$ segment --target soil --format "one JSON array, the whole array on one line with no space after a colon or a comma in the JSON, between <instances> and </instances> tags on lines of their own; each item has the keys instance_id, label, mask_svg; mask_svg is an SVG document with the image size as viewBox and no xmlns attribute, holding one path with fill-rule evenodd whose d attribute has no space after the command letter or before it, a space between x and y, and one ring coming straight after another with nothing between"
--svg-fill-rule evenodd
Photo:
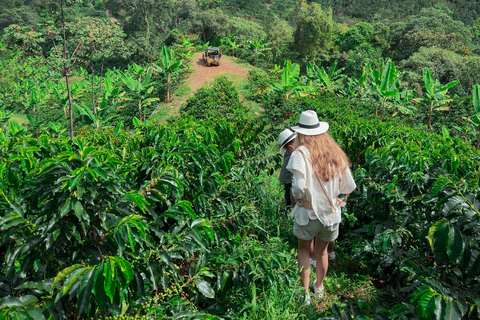
<instances>
[{"instance_id":1,"label":"soil","mask_svg":"<svg viewBox=\"0 0 480 320\"><path fill-rule=\"evenodd\" d=\"M224 75L231 80L235 78L238 79L238 76L243 77L247 77L248 73L248 68L237 63L235 58L229 57L223 55L219 66L211 65L207 67L202 59L202 52L198 52L191 58L193 62L192 65L193 72L189 74L187 78L182 82L189 87L189 91L179 97L173 94L171 96L171 103L163 105L169 108L168 115L172 115L177 114L180 107L189 97L193 96L196 91L209 81L220 75Z\"/></svg>"}]
</instances>

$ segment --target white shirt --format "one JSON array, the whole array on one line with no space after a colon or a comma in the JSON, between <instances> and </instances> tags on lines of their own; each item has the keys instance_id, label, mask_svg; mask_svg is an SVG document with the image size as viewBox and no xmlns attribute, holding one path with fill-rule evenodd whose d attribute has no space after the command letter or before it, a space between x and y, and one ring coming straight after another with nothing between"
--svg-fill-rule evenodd
<instances>
[{"instance_id":1,"label":"white shirt","mask_svg":"<svg viewBox=\"0 0 480 320\"><path fill-rule=\"evenodd\" d=\"M307 201L311 201L313 210L302 207L297 208L298 211L306 210L310 219L318 219L323 225L328 227L341 222L341 202L338 198L338 194L350 194L356 187L355 182L348 167L347 167L340 173L338 173L329 181L318 180L312 168L309 151L306 147L301 146L291 154L287 169L294 173L292 184L292 193L296 199L303 199Z\"/></svg>"}]
</instances>

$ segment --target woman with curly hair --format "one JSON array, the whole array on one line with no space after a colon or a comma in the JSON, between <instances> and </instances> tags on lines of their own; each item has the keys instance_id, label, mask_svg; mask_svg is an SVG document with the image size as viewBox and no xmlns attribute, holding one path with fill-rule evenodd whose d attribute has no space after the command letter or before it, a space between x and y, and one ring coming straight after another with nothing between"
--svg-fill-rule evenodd
<instances>
[{"instance_id":1,"label":"woman with curly hair","mask_svg":"<svg viewBox=\"0 0 480 320\"><path fill-rule=\"evenodd\" d=\"M304 298L306 303L310 303L309 287L310 267L309 254L310 248L315 237L316 279L312 284L316 298L322 299L324 291L323 283L328 267L328 259L327 250L328 244L336 239L339 233L339 224L341 220L341 207L346 204L340 199L354 190L356 186L349 168L350 164L346 155L342 149L327 132L329 125L325 122L319 122L318 117L315 111L309 110L302 112L298 125L292 128L297 134L295 141L295 150L292 154L287 167L293 174L292 189L293 196L297 199L297 204L292 210L291 215L295 220L293 232L298 239L298 265L301 272L301 282L305 292Z\"/></svg>"}]
</instances>

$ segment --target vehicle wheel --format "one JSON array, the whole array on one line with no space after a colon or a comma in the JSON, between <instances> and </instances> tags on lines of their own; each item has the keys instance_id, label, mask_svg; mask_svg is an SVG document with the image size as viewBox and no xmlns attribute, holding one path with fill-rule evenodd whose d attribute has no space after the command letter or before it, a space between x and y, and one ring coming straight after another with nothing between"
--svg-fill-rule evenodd
<instances>
[{"instance_id":1,"label":"vehicle wheel","mask_svg":"<svg viewBox=\"0 0 480 320\"><path fill-rule=\"evenodd\" d=\"M210 66L210 63L206 62L206 65L207 67Z\"/></svg>"}]
</instances>

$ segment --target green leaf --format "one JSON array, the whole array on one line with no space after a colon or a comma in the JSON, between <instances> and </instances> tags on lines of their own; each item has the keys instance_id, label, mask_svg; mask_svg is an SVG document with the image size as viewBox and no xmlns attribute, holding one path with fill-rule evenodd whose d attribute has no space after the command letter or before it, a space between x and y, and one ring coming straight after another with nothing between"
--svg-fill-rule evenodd
<instances>
[{"instance_id":1,"label":"green leaf","mask_svg":"<svg viewBox=\"0 0 480 320\"><path fill-rule=\"evenodd\" d=\"M469 268L468 270L467 277L472 278L480 273L480 254L477 254L477 255L474 262L473 263Z\"/></svg>"},{"instance_id":2,"label":"green leaf","mask_svg":"<svg viewBox=\"0 0 480 320\"><path fill-rule=\"evenodd\" d=\"M437 196L439 192L443 190L443 189L447 184L451 183L451 180L447 178L443 177L441 177L437 179L433 185L431 190L431 194L434 196Z\"/></svg>"},{"instance_id":3,"label":"green leaf","mask_svg":"<svg viewBox=\"0 0 480 320\"><path fill-rule=\"evenodd\" d=\"M473 101L474 109L476 113L477 116L480 117L480 86L479 84L475 84L473 90Z\"/></svg>"},{"instance_id":4,"label":"green leaf","mask_svg":"<svg viewBox=\"0 0 480 320\"><path fill-rule=\"evenodd\" d=\"M91 167L89 168L97 174L97 175L101 177L105 180L109 179L108 178L106 173L102 168L98 167Z\"/></svg>"},{"instance_id":5,"label":"green leaf","mask_svg":"<svg viewBox=\"0 0 480 320\"><path fill-rule=\"evenodd\" d=\"M124 259L119 257L112 257L112 260L115 261L116 266L119 267L127 283L131 282L133 280L134 276L134 272L132 267L130 263Z\"/></svg>"},{"instance_id":6,"label":"green leaf","mask_svg":"<svg viewBox=\"0 0 480 320\"><path fill-rule=\"evenodd\" d=\"M423 76L424 86L426 90L430 96L433 96L434 92L434 86L433 77L429 68L423 68Z\"/></svg>"},{"instance_id":7,"label":"green leaf","mask_svg":"<svg viewBox=\"0 0 480 320\"><path fill-rule=\"evenodd\" d=\"M95 276L95 285L94 289L95 297L95 301L98 306L101 310L105 310L108 301L104 286L105 279L103 271L104 271L104 264L101 264L98 269Z\"/></svg>"},{"instance_id":8,"label":"green leaf","mask_svg":"<svg viewBox=\"0 0 480 320\"><path fill-rule=\"evenodd\" d=\"M135 118L134 116L133 121L135 127L139 127L143 125L142 124L141 120L139 120L136 116Z\"/></svg>"},{"instance_id":9,"label":"green leaf","mask_svg":"<svg viewBox=\"0 0 480 320\"><path fill-rule=\"evenodd\" d=\"M54 280L52 284L51 291L54 287L54 286L64 279L69 275L76 270L80 268L84 268L84 266L80 264L76 264L76 265L71 266L64 269L59 273L57 275Z\"/></svg>"},{"instance_id":10,"label":"green leaf","mask_svg":"<svg viewBox=\"0 0 480 320\"><path fill-rule=\"evenodd\" d=\"M82 265L82 268L79 268L75 270L66 277L64 283L60 294L57 296L56 301L58 301L59 300L61 296L65 295L72 287L77 281L79 277L89 270L90 269Z\"/></svg>"},{"instance_id":11,"label":"green leaf","mask_svg":"<svg viewBox=\"0 0 480 320\"><path fill-rule=\"evenodd\" d=\"M417 303L417 314L421 320L431 320L434 315L435 307L435 293L432 289L431 291L424 293L419 299Z\"/></svg>"},{"instance_id":12,"label":"green leaf","mask_svg":"<svg viewBox=\"0 0 480 320\"><path fill-rule=\"evenodd\" d=\"M456 261L459 259L463 252L464 244L463 237L460 231L455 227L451 227L448 233L447 254L450 260L452 261Z\"/></svg>"},{"instance_id":13,"label":"green leaf","mask_svg":"<svg viewBox=\"0 0 480 320\"><path fill-rule=\"evenodd\" d=\"M77 301L77 315L81 315L85 312L89 313L90 306L90 302L92 294L94 284L95 274L96 268L91 268L83 278L77 295L78 300Z\"/></svg>"},{"instance_id":14,"label":"green leaf","mask_svg":"<svg viewBox=\"0 0 480 320\"><path fill-rule=\"evenodd\" d=\"M116 285L115 278L115 273L114 262L112 261L112 257L109 257L105 264L104 265L104 271L103 273L105 278L104 283L104 287L106 295L110 298L110 302L113 303L113 299L115 292Z\"/></svg>"},{"instance_id":15,"label":"green leaf","mask_svg":"<svg viewBox=\"0 0 480 320\"><path fill-rule=\"evenodd\" d=\"M446 299L446 308L445 315L443 319L446 320L461 320L462 317L461 317L460 313L456 309L452 301L453 300L448 299L447 301Z\"/></svg>"},{"instance_id":16,"label":"green leaf","mask_svg":"<svg viewBox=\"0 0 480 320\"><path fill-rule=\"evenodd\" d=\"M79 173L70 180L69 188L71 189L75 187L79 182L82 177L84 176L84 172L82 171Z\"/></svg>"},{"instance_id":17,"label":"green leaf","mask_svg":"<svg viewBox=\"0 0 480 320\"><path fill-rule=\"evenodd\" d=\"M38 303L38 298L32 295L25 295L18 298L16 297L6 297L0 300L0 309L5 306L9 308L14 307L26 307L33 304Z\"/></svg>"},{"instance_id":18,"label":"green leaf","mask_svg":"<svg viewBox=\"0 0 480 320\"><path fill-rule=\"evenodd\" d=\"M212 299L216 298L215 297L215 292L209 283L201 278L202 277L197 277L194 281L195 285L200 292L206 297Z\"/></svg>"},{"instance_id":19,"label":"green leaf","mask_svg":"<svg viewBox=\"0 0 480 320\"><path fill-rule=\"evenodd\" d=\"M133 192L125 195L123 198L129 199L135 203L142 211L143 212L145 212L145 208L144 205L149 205L148 201L141 195L137 193Z\"/></svg>"},{"instance_id":20,"label":"green leaf","mask_svg":"<svg viewBox=\"0 0 480 320\"><path fill-rule=\"evenodd\" d=\"M446 303L442 296L436 296L435 299L435 308L434 312L435 318L436 320L440 320L443 319L445 313L446 307Z\"/></svg>"}]
</instances>

